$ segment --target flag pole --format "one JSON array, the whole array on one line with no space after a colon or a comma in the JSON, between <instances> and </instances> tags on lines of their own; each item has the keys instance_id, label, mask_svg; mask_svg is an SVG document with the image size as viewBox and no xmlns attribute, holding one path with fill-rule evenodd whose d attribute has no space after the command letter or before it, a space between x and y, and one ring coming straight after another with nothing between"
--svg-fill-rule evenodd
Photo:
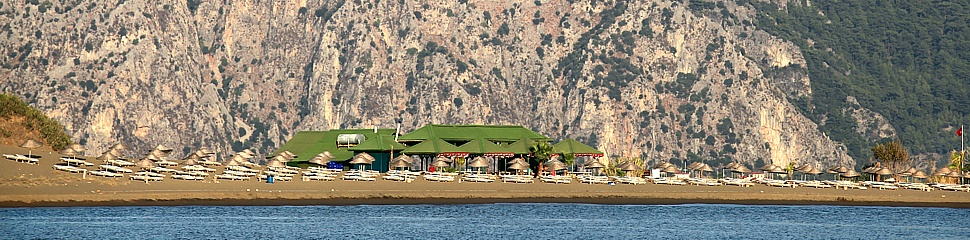
<instances>
[{"instance_id":1,"label":"flag pole","mask_svg":"<svg viewBox=\"0 0 970 240\"><path fill-rule=\"evenodd\" d=\"M958 170L962 173L965 160L965 145L963 133L964 125L961 125L961 135L960 133L961 139L961 155L960 162L958 165Z\"/></svg>"}]
</instances>

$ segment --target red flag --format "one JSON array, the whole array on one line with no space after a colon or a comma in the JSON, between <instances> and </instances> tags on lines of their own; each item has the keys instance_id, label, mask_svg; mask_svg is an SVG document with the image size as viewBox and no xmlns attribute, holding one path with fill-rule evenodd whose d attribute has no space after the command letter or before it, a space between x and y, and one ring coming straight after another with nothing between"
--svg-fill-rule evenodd
<instances>
[{"instance_id":1,"label":"red flag","mask_svg":"<svg viewBox=\"0 0 970 240\"><path fill-rule=\"evenodd\" d=\"M962 136L962 127L960 130L959 128L956 132L956 133L958 136Z\"/></svg>"}]
</instances>

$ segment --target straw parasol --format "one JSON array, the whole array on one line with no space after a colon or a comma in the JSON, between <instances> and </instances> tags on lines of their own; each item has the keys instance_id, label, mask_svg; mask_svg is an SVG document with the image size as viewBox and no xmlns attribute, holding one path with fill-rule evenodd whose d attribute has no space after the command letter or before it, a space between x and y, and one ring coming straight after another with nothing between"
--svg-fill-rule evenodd
<instances>
[{"instance_id":1,"label":"straw parasol","mask_svg":"<svg viewBox=\"0 0 970 240\"><path fill-rule=\"evenodd\" d=\"M20 145L20 148L24 148L29 150L28 153L28 155L32 155L32 150L40 147L44 145L43 144L33 139L29 139Z\"/></svg>"},{"instance_id":2,"label":"straw parasol","mask_svg":"<svg viewBox=\"0 0 970 240\"><path fill-rule=\"evenodd\" d=\"M672 166L674 165L668 162L664 161L662 162L660 162L654 165L653 168L658 169L664 169L670 166Z\"/></svg>"},{"instance_id":3,"label":"straw parasol","mask_svg":"<svg viewBox=\"0 0 970 240\"><path fill-rule=\"evenodd\" d=\"M508 169L519 170L523 170L528 168L529 166L520 162L513 162L507 167Z\"/></svg>"},{"instance_id":4,"label":"straw parasol","mask_svg":"<svg viewBox=\"0 0 970 240\"><path fill-rule=\"evenodd\" d=\"M352 161L348 162L351 164L371 164L375 159L374 157L366 153L359 153L353 157Z\"/></svg>"},{"instance_id":5,"label":"straw parasol","mask_svg":"<svg viewBox=\"0 0 970 240\"><path fill-rule=\"evenodd\" d=\"M829 170L831 170L838 173L844 173L851 170L844 166L836 166Z\"/></svg>"},{"instance_id":6,"label":"straw parasol","mask_svg":"<svg viewBox=\"0 0 970 240\"><path fill-rule=\"evenodd\" d=\"M879 168L874 171L874 174L881 175L892 175L893 173L894 172L887 168Z\"/></svg>"},{"instance_id":7,"label":"straw parasol","mask_svg":"<svg viewBox=\"0 0 970 240\"><path fill-rule=\"evenodd\" d=\"M787 173L787 171L780 167L772 164L773 165L770 165L772 168L768 170L769 172L774 173Z\"/></svg>"},{"instance_id":8,"label":"straw parasol","mask_svg":"<svg viewBox=\"0 0 970 240\"><path fill-rule=\"evenodd\" d=\"M486 167L488 166L488 162L483 157L479 156L480 157L475 157L473 160L468 163L468 167L479 168Z\"/></svg>"},{"instance_id":9,"label":"straw parasol","mask_svg":"<svg viewBox=\"0 0 970 240\"><path fill-rule=\"evenodd\" d=\"M192 165L197 165L198 163L198 157L194 155L190 155L190 156L184 159L183 165L187 166Z\"/></svg>"},{"instance_id":10,"label":"straw parasol","mask_svg":"<svg viewBox=\"0 0 970 240\"><path fill-rule=\"evenodd\" d=\"M680 169L677 167L673 165L671 165L662 170L667 173L675 173L680 172Z\"/></svg>"},{"instance_id":11,"label":"straw parasol","mask_svg":"<svg viewBox=\"0 0 970 240\"><path fill-rule=\"evenodd\" d=\"M723 169L734 169L738 167L740 165L736 162L732 162L728 164L724 166L723 165Z\"/></svg>"},{"instance_id":12,"label":"straw parasol","mask_svg":"<svg viewBox=\"0 0 970 240\"><path fill-rule=\"evenodd\" d=\"M449 167L450 165L450 163L442 160L443 159L439 158L430 164L440 170L442 168Z\"/></svg>"},{"instance_id":13,"label":"straw parasol","mask_svg":"<svg viewBox=\"0 0 970 240\"><path fill-rule=\"evenodd\" d=\"M100 160L102 160L106 162L109 160L113 160L118 158L117 156L111 153L111 151L110 151L103 153L103 154L95 159Z\"/></svg>"},{"instance_id":14,"label":"straw parasol","mask_svg":"<svg viewBox=\"0 0 970 240\"><path fill-rule=\"evenodd\" d=\"M333 159L331 156L333 155L328 152L330 151L327 151L320 153L315 156L309 160L307 162L315 164L320 165L325 165Z\"/></svg>"},{"instance_id":15,"label":"straw parasol","mask_svg":"<svg viewBox=\"0 0 970 240\"><path fill-rule=\"evenodd\" d=\"M961 178L963 177L963 175L956 171L952 171L945 175L946 177Z\"/></svg>"},{"instance_id":16,"label":"straw parasol","mask_svg":"<svg viewBox=\"0 0 970 240\"><path fill-rule=\"evenodd\" d=\"M544 166L553 171L561 170L566 168L565 164L560 161L556 159L551 159L553 160L549 160L542 164L544 165Z\"/></svg>"},{"instance_id":17,"label":"straw parasol","mask_svg":"<svg viewBox=\"0 0 970 240\"><path fill-rule=\"evenodd\" d=\"M111 150L116 150L120 152L121 151L127 150L127 147L124 145L120 143L117 143L110 147Z\"/></svg>"},{"instance_id":18,"label":"straw parasol","mask_svg":"<svg viewBox=\"0 0 970 240\"><path fill-rule=\"evenodd\" d=\"M915 178L923 179L927 178L927 176L925 172L922 171L918 171L911 176Z\"/></svg>"},{"instance_id":19,"label":"straw parasol","mask_svg":"<svg viewBox=\"0 0 970 240\"><path fill-rule=\"evenodd\" d=\"M849 170L841 174L842 177L851 178L857 177L861 175L857 172L851 169L847 169Z\"/></svg>"},{"instance_id":20,"label":"straw parasol","mask_svg":"<svg viewBox=\"0 0 970 240\"><path fill-rule=\"evenodd\" d=\"M699 168L704 164L700 162L694 162L688 165L688 167L689 170L695 170Z\"/></svg>"},{"instance_id":21,"label":"straw parasol","mask_svg":"<svg viewBox=\"0 0 970 240\"><path fill-rule=\"evenodd\" d=\"M399 159L406 162L406 163L410 163L409 164L414 162L414 159L406 155L403 154L399 156L394 159ZM327 153L329 153L328 151Z\"/></svg>"},{"instance_id":22,"label":"straw parasol","mask_svg":"<svg viewBox=\"0 0 970 240\"><path fill-rule=\"evenodd\" d=\"M402 159L397 158L395 159L390 161L389 163L389 167L393 169L404 168L408 168L412 165Z\"/></svg>"},{"instance_id":23,"label":"straw parasol","mask_svg":"<svg viewBox=\"0 0 970 240\"><path fill-rule=\"evenodd\" d=\"M595 169L601 168L605 168L605 165L603 164L599 161L594 160L592 161L588 161L585 165L584 167L586 168Z\"/></svg>"},{"instance_id":24,"label":"straw parasol","mask_svg":"<svg viewBox=\"0 0 970 240\"><path fill-rule=\"evenodd\" d=\"M453 161L453 159L446 157L442 156L438 156L435 160L436 161L443 161L447 163L452 163Z\"/></svg>"},{"instance_id":25,"label":"straw parasol","mask_svg":"<svg viewBox=\"0 0 970 240\"><path fill-rule=\"evenodd\" d=\"M736 168L732 170L732 172L745 173L750 173L751 171L751 170L744 166L739 164Z\"/></svg>"},{"instance_id":26,"label":"straw parasol","mask_svg":"<svg viewBox=\"0 0 970 240\"><path fill-rule=\"evenodd\" d=\"M78 154L78 152L72 148L68 147L69 148L65 148L58 153L65 156L72 156L72 157Z\"/></svg>"},{"instance_id":27,"label":"straw parasol","mask_svg":"<svg viewBox=\"0 0 970 240\"><path fill-rule=\"evenodd\" d=\"M285 163L290 161L290 159L283 155L278 155L271 158L271 160L274 160L279 161Z\"/></svg>"},{"instance_id":28,"label":"straw parasol","mask_svg":"<svg viewBox=\"0 0 970 240\"><path fill-rule=\"evenodd\" d=\"M68 145L67 148L70 148L79 153L83 152L87 151L86 150L82 145L77 143L75 143Z\"/></svg>"},{"instance_id":29,"label":"straw parasol","mask_svg":"<svg viewBox=\"0 0 970 240\"><path fill-rule=\"evenodd\" d=\"M285 164L277 159L275 158L267 162L267 167L276 168L281 168L285 167Z\"/></svg>"},{"instance_id":30,"label":"straw parasol","mask_svg":"<svg viewBox=\"0 0 970 240\"><path fill-rule=\"evenodd\" d=\"M942 167L934 172L934 175L940 176L944 176L950 173L952 171L947 167Z\"/></svg>"},{"instance_id":31,"label":"straw parasol","mask_svg":"<svg viewBox=\"0 0 970 240\"><path fill-rule=\"evenodd\" d=\"M638 165L631 162L625 162L622 167L617 166L621 169L620 170L627 172L631 171L635 171L642 170L642 168Z\"/></svg>"},{"instance_id":32,"label":"straw parasol","mask_svg":"<svg viewBox=\"0 0 970 240\"><path fill-rule=\"evenodd\" d=\"M151 160L147 158L145 158L136 163L136 167L138 167L144 169L149 169L155 167L155 163Z\"/></svg>"}]
</instances>

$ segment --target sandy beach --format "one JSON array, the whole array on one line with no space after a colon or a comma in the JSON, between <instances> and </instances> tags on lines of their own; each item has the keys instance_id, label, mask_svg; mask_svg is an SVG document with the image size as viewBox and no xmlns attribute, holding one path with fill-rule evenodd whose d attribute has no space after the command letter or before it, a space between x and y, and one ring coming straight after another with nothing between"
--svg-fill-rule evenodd
<instances>
[{"instance_id":1,"label":"sandy beach","mask_svg":"<svg viewBox=\"0 0 970 240\"><path fill-rule=\"evenodd\" d=\"M277 182L273 184L256 181L214 181L208 178L204 181L187 181L171 179L148 183L119 178L107 178L89 175L83 178L81 174L56 171L52 167L59 157L48 150L37 149L32 154L43 156L39 165L31 165L4 159L0 161L0 207L93 206L160 206L183 205L342 205L365 204L443 204L536 202L541 203L646 204L679 204L702 203L731 204L828 205L889 206L938 207L970 208L970 192L939 191L925 192L913 190L845 190L804 188L780 188L757 185L753 187L721 186L677 186L648 184L644 185L592 185L575 182L568 184L532 183L527 184L454 182L444 183L426 181L420 178L410 183L378 180L374 182L331 181L319 182ZM19 153L26 154L27 150L9 146L0 146L0 154Z\"/></svg>"}]
</instances>

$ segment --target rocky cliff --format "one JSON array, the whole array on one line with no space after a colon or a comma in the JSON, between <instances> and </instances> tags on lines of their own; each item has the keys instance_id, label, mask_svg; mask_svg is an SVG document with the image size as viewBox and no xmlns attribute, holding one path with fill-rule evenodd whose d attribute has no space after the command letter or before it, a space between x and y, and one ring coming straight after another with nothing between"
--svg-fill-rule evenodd
<instances>
[{"instance_id":1,"label":"rocky cliff","mask_svg":"<svg viewBox=\"0 0 970 240\"><path fill-rule=\"evenodd\" d=\"M2 91L16 93L64 124L76 140L96 151L121 141L143 152L160 143L187 152L203 145L225 153L247 147L263 153L274 150L297 131L337 128L393 127L398 119L407 131L426 124L521 124L554 138L576 138L617 157L641 157L651 160L684 159L756 162L853 163L812 121L800 114L788 99L812 95L812 87L800 49L753 26L754 10L731 1L571 1L557 0L511 1L343 0L309 1L226 0L150 1L31 0L6 2L0 7L2 68L0 72ZM857 131L881 137L894 131L877 113L861 108L847 110L868 120Z\"/></svg>"}]
</instances>

